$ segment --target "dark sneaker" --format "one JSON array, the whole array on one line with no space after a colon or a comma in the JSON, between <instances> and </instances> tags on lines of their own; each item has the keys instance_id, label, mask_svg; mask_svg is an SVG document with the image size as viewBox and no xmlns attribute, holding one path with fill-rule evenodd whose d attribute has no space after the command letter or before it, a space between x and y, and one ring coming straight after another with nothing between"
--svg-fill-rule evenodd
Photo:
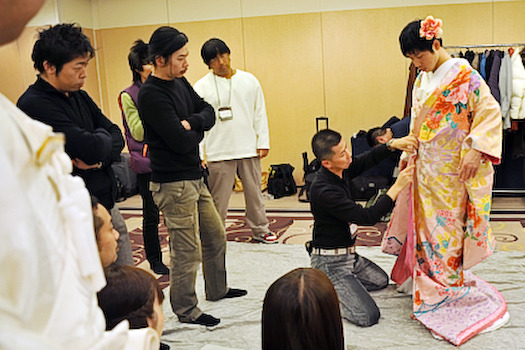
<instances>
[{"instance_id":1,"label":"dark sneaker","mask_svg":"<svg viewBox=\"0 0 525 350\"><path fill-rule=\"evenodd\" d=\"M157 274L164 275L168 275L169 273L169 268L161 261L155 261L150 263L151 269Z\"/></svg>"},{"instance_id":2,"label":"dark sneaker","mask_svg":"<svg viewBox=\"0 0 525 350\"><path fill-rule=\"evenodd\" d=\"M220 323L220 319L214 317L208 314L203 313L196 319L192 321L186 322L187 323L202 325L204 326L211 327L215 326Z\"/></svg>"},{"instance_id":3,"label":"dark sneaker","mask_svg":"<svg viewBox=\"0 0 525 350\"><path fill-rule=\"evenodd\" d=\"M270 244L278 243L278 237L274 234L272 232L268 232L262 236L253 236L252 240L263 243Z\"/></svg>"}]
</instances>

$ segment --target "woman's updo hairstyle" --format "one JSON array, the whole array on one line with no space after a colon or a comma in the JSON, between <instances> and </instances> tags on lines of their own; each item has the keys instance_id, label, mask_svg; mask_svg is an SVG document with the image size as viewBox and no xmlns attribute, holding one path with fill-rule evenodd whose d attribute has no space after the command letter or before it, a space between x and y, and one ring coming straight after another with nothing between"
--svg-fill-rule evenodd
<instances>
[{"instance_id":1,"label":"woman's updo hairstyle","mask_svg":"<svg viewBox=\"0 0 525 350\"><path fill-rule=\"evenodd\" d=\"M434 40L438 40L442 46L442 39L441 37L443 32L441 28L443 22L439 19L435 19L431 16L429 16L424 20L416 20L408 24L402 31L399 37L400 47L403 54L405 57L409 54L415 54L416 52L427 51L433 52L433 46Z\"/></svg>"}]
</instances>

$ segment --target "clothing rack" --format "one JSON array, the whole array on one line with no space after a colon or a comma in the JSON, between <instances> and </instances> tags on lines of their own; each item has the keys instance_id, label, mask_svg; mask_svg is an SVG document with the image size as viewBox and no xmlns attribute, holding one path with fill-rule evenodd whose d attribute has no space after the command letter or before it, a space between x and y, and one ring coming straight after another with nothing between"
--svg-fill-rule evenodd
<instances>
[{"instance_id":1,"label":"clothing rack","mask_svg":"<svg viewBox=\"0 0 525 350\"><path fill-rule=\"evenodd\" d=\"M516 43L512 44L489 44L469 45L464 45L446 46L442 46L446 49L458 49L479 48L489 48L506 47L521 46L525 46L525 43Z\"/></svg>"},{"instance_id":2,"label":"clothing rack","mask_svg":"<svg viewBox=\"0 0 525 350\"><path fill-rule=\"evenodd\" d=\"M494 48L520 47L525 46L525 43L512 43L510 44L482 44L464 45L460 45L442 46L446 49L471 49ZM525 189L521 189L499 188L493 188L492 192L494 196L518 196L522 197L525 196Z\"/></svg>"}]
</instances>

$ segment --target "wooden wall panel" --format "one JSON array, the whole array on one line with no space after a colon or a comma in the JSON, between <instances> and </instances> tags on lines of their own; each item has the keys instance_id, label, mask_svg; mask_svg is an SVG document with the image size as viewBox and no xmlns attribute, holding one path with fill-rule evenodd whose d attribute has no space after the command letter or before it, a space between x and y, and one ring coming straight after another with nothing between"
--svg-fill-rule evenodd
<instances>
[{"instance_id":1,"label":"wooden wall panel","mask_svg":"<svg viewBox=\"0 0 525 350\"><path fill-rule=\"evenodd\" d=\"M33 49L34 44L37 40L38 34L42 27L27 27L20 36L17 41L20 68L22 72L21 80L23 83L23 89L20 94L24 92L27 88L27 87L35 82L38 72L33 66L34 64L31 57Z\"/></svg>"},{"instance_id":2,"label":"wooden wall panel","mask_svg":"<svg viewBox=\"0 0 525 350\"><path fill-rule=\"evenodd\" d=\"M403 8L392 9L345 11L323 13L323 33L325 52L326 97L326 108L330 121L330 127L340 132L348 138L359 130L381 125L392 115L401 116L403 111L408 63L399 51L397 35L404 24Z\"/></svg>"},{"instance_id":3,"label":"wooden wall panel","mask_svg":"<svg viewBox=\"0 0 525 350\"><path fill-rule=\"evenodd\" d=\"M310 149L311 138L315 132L315 117L324 114L323 101L323 67L320 22L320 14L311 14L248 18L244 20L246 69L258 78L262 86L265 96L269 121L271 149L268 157L263 160L263 169L274 163L292 163L296 170L294 174L297 180L303 175L301 153Z\"/></svg>"},{"instance_id":4,"label":"wooden wall panel","mask_svg":"<svg viewBox=\"0 0 525 350\"><path fill-rule=\"evenodd\" d=\"M194 22L174 23L170 24L187 35L189 41L188 46L190 52L188 57L189 67L185 77L193 84L209 72L209 68L204 63L201 57L200 52L203 44L210 38L219 38L227 44L231 52L231 65L235 68L244 69L244 54L242 30L242 19L225 19L218 20Z\"/></svg>"},{"instance_id":5,"label":"wooden wall panel","mask_svg":"<svg viewBox=\"0 0 525 350\"><path fill-rule=\"evenodd\" d=\"M21 77L23 76L22 67L20 63L19 51L18 50L17 43L16 41L0 47L0 57L2 57L2 63L0 66L0 91L10 100L15 103L25 89L24 83Z\"/></svg>"},{"instance_id":6,"label":"wooden wall panel","mask_svg":"<svg viewBox=\"0 0 525 350\"><path fill-rule=\"evenodd\" d=\"M109 118L116 124L122 127L122 119L117 100L118 96L121 91L132 83L132 77L127 58L130 49L134 41L140 38L147 43L152 33L158 26L147 26L123 28L106 29L97 31L97 54L100 65L99 69L101 82L103 107L105 115Z\"/></svg>"},{"instance_id":7,"label":"wooden wall panel","mask_svg":"<svg viewBox=\"0 0 525 350\"><path fill-rule=\"evenodd\" d=\"M97 66L99 63L99 59L97 56L97 47L95 40L95 32L91 29L87 28L83 28L83 32L90 40L92 45L95 49L95 56L89 63L87 67L87 77L85 80L85 84L83 88L100 108L102 109L101 100L102 95L99 86L98 71Z\"/></svg>"},{"instance_id":8,"label":"wooden wall panel","mask_svg":"<svg viewBox=\"0 0 525 350\"><path fill-rule=\"evenodd\" d=\"M409 22L416 19L422 19L431 14L435 17L443 19L443 42L444 46L451 45L480 44L493 43L492 3L477 3L472 4L439 5L433 6L409 7L405 10L407 19L405 25ZM398 32L402 30L402 26Z\"/></svg>"},{"instance_id":9,"label":"wooden wall panel","mask_svg":"<svg viewBox=\"0 0 525 350\"><path fill-rule=\"evenodd\" d=\"M494 26L493 33L494 43L498 44L513 43L525 43L525 1L516 1L512 2L498 2L494 4Z\"/></svg>"}]
</instances>

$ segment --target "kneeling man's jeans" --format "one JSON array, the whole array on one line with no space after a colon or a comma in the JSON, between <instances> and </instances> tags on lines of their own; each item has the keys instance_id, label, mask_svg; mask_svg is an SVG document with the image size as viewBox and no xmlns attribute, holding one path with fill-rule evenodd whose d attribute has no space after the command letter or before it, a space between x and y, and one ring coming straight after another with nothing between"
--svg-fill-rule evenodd
<instances>
[{"instance_id":1,"label":"kneeling man's jeans","mask_svg":"<svg viewBox=\"0 0 525 350\"><path fill-rule=\"evenodd\" d=\"M368 292L381 289L386 288L388 284L388 276L381 268L371 261L357 254L350 254L333 256L312 254L311 259L311 263L312 267L322 270L331 280L338 295L342 316L350 322L360 326L370 326L376 324L380 316L380 311L376 304Z\"/></svg>"}]
</instances>

